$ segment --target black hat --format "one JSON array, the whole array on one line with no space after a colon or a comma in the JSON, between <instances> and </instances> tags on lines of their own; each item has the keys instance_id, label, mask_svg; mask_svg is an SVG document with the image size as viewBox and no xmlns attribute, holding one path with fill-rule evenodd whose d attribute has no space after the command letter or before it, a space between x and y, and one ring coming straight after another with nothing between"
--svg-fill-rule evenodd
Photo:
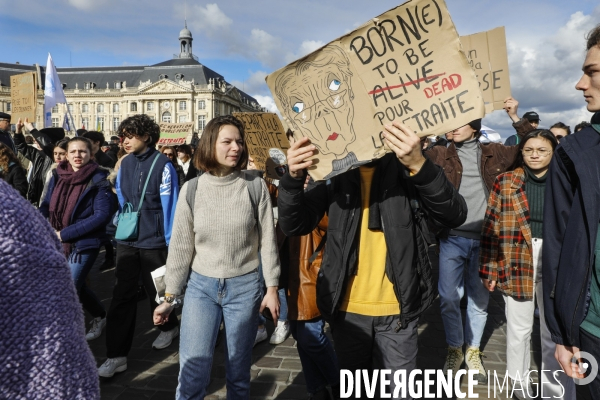
<instances>
[{"instance_id":1,"label":"black hat","mask_svg":"<svg viewBox=\"0 0 600 400\"><path fill-rule=\"evenodd\" d=\"M10 123L11 119L11 115L6 113L0 112L0 119L7 119Z\"/></svg>"},{"instance_id":2,"label":"black hat","mask_svg":"<svg viewBox=\"0 0 600 400\"><path fill-rule=\"evenodd\" d=\"M87 130L85 129L77 129L76 132L77 136L80 136L87 132Z\"/></svg>"},{"instance_id":3,"label":"black hat","mask_svg":"<svg viewBox=\"0 0 600 400\"><path fill-rule=\"evenodd\" d=\"M115 140L120 140L118 136L111 136L110 140L112 141Z\"/></svg>"},{"instance_id":4,"label":"black hat","mask_svg":"<svg viewBox=\"0 0 600 400\"><path fill-rule=\"evenodd\" d=\"M478 119L471 121L468 125L472 128L476 130L477 133L480 132L482 124L481 123L482 119Z\"/></svg>"},{"instance_id":5,"label":"black hat","mask_svg":"<svg viewBox=\"0 0 600 400\"><path fill-rule=\"evenodd\" d=\"M52 142L52 143L56 143L61 140L65 137L65 132L63 128L57 127L51 127L49 128L45 128L40 130L40 132L45 134L49 137Z\"/></svg>"},{"instance_id":6,"label":"black hat","mask_svg":"<svg viewBox=\"0 0 600 400\"><path fill-rule=\"evenodd\" d=\"M529 111L524 114L523 117L524 118L531 122L536 121L540 121L539 115L535 112L533 111Z\"/></svg>"}]
</instances>

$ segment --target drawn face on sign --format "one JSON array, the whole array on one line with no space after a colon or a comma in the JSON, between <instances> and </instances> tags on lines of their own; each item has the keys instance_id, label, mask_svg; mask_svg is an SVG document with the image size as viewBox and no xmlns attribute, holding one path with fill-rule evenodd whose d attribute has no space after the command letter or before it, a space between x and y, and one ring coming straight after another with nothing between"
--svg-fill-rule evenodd
<instances>
[{"instance_id":1,"label":"drawn face on sign","mask_svg":"<svg viewBox=\"0 0 600 400\"><path fill-rule=\"evenodd\" d=\"M291 66L278 77L275 86L276 93L283 106L282 111L293 126L295 130L299 130L303 136L308 136L322 154L334 154L336 158L343 158L348 152L347 148L349 144L355 141L356 137L353 126L354 109L352 101L354 97L351 87L351 78L352 74L349 67L349 61L342 49L336 46L328 46L314 56Z\"/></svg>"}]
</instances>

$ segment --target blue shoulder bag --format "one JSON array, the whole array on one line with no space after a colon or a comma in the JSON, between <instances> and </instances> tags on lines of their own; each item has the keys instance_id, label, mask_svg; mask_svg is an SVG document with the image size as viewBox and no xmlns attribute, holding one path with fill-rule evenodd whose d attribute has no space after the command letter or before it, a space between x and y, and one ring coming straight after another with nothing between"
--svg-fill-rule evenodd
<instances>
[{"instance_id":1,"label":"blue shoulder bag","mask_svg":"<svg viewBox=\"0 0 600 400\"><path fill-rule=\"evenodd\" d=\"M138 230L140 213L143 203L148 183L153 169L161 153L158 153L154 159L145 182L137 211L133 212L133 205L129 202L125 203L123 209L118 218L118 223L115 235L115 239L123 241L135 241L138 237Z\"/></svg>"}]
</instances>

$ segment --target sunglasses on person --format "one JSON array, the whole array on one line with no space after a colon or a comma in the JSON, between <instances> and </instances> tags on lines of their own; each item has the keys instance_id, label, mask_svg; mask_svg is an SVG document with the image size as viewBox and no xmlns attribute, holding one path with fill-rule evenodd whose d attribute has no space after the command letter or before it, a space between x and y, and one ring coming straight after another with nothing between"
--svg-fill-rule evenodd
<instances>
[{"instance_id":1,"label":"sunglasses on person","mask_svg":"<svg viewBox=\"0 0 600 400\"><path fill-rule=\"evenodd\" d=\"M175 157L175 154L171 152L164 152L163 154L168 157L173 158Z\"/></svg>"}]
</instances>

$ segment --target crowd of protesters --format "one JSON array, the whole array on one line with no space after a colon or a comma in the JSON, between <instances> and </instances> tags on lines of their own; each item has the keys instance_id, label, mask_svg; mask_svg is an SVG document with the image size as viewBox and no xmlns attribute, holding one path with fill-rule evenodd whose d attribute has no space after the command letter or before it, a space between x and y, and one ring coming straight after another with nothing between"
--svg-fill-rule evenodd
<instances>
[{"instance_id":1,"label":"crowd of protesters","mask_svg":"<svg viewBox=\"0 0 600 400\"><path fill-rule=\"evenodd\" d=\"M518 100L508 97L503 104L516 132L503 143L481 143L481 119L452 130L431 145L398 121L384 126L383 139L391 151L381 158L322 182L314 182L307 174L317 150L308 137L297 138L289 130L288 171L279 182L266 182L249 157L243 124L231 115L212 119L195 145L159 146L160 129L147 115L135 115L123 121L109 144L101 132L80 130L75 138L66 139L63 128L36 129L29 121L16 120L16 132L10 133L11 116L0 112L0 197L3 201L2 224L22 224L21 229L2 229L2 267L13 272L30 265L51 287L34 291L35 281L17 280L16 287L45 301L54 289L67 316L42 315L32 307L20 310L24 319L63 319L59 341L77 355L61 356L72 378L53 381L45 390L61 393L61 398L98 398L97 377L109 378L128 369L127 358L133 344L138 300L142 291L150 302L151 317L160 332L152 348L165 349L180 335L180 369L177 399L202 399L207 395L214 350L221 334L225 337L227 398L249 398L253 346L267 338L264 315L271 317L276 330L269 342L279 344L291 334L296 341L310 399L339 398L340 370L416 370L419 318L438 296L447 346L444 371L470 370L477 383L486 384L489 378L481 349L490 292L500 290L505 303L507 346L506 370L518 399L537 397L528 378L534 317L539 313L544 391L553 398L574 399L582 393L600 400L600 377L577 389L572 378L583 379L580 349L600 360L600 156L600 25L589 33L582 78L577 84L594 116L572 129L560 121L543 130L538 112L529 111L518 117ZM87 278L102 248L107 249L102 271L115 268L115 285L108 310L96 297ZM98 339L106 331L107 360L90 375L93 361L84 340ZM30 349L44 353L42 364L54 363L50 332ZM435 281L428 254L434 238L439 246L439 279ZM165 293L158 293L151 273L165 265ZM85 334L79 309L91 315L91 327ZM16 245L34 240L34 251L27 255ZM70 269L72 283L65 285L65 270L56 267L62 263ZM35 223L43 227L29 228L34 236L24 240L22 230ZM7 211L21 208L19 223ZM325 334L325 320L331 328L333 344ZM464 321L460 307L464 297L467 303ZM16 384L12 397L22 397ZM73 306L76 293L81 306ZM0 343L5 352L16 351Z\"/></svg>"}]
</instances>

